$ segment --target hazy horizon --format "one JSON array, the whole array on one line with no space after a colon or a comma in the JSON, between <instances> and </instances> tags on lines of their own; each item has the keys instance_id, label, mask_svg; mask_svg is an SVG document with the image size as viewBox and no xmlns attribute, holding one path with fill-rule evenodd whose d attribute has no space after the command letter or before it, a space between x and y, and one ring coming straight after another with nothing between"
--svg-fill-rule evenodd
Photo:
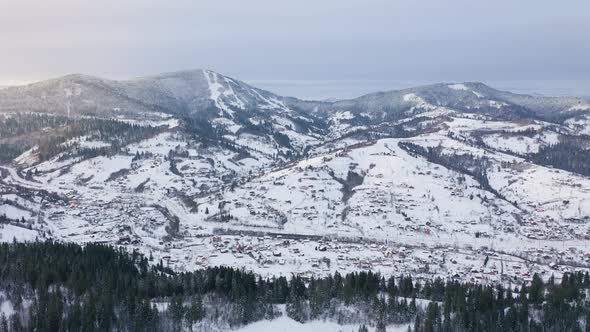
<instances>
[{"instance_id":1,"label":"hazy horizon","mask_svg":"<svg viewBox=\"0 0 590 332\"><path fill-rule=\"evenodd\" d=\"M252 85L284 96L296 97L302 99L314 100L331 99L349 99L376 92L405 89L424 85L440 83L461 83L465 81L407 81L385 80L243 80ZM515 80L511 81L483 81L482 83L496 89L522 94L560 97L564 96L579 97L590 99L590 80L565 81L561 80L539 80L527 81Z\"/></svg>"},{"instance_id":2,"label":"hazy horizon","mask_svg":"<svg viewBox=\"0 0 590 332\"><path fill-rule=\"evenodd\" d=\"M461 83L466 81L397 80L393 79L373 80L324 80L318 79L314 80L266 79L252 79L241 77L233 77L256 87L284 96L294 97L309 100L351 99L367 94L376 92L396 90L437 83ZM590 80L539 80L479 81L493 88L515 93L546 96L569 96L590 99ZM33 83L39 81L29 81L27 82L13 82L16 84L0 84L0 89ZM134 77L102 77L108 79L123 80L154 75L158 73L152 73L148 75L141 75ZM52 79L57 77L45 78Z\"/></svg>"},{"instance_id":3,"label":"hazy horizon","mask_svg":"<svg viewBox=\"0 0 590 332\"><path fill-rule=\"evenodd\" d=\"M573 0L565 5L546 0L476 2L465 0L437 1L433 0L415 1L356 0L344 2L330 0L321 2L253 0L247 3L229 0L215 3L187 1L142 0L85 2L73 0L42 2L31 0L6 0L0 13L0 42L2 55L0 85L37 81L77 72L118 79L193 68L209 68L246 81L394 81L398 82L519 81L587 81L590 76L590 21L587 14L590 10L589 1Z\"/></svg>"}]
</instances>

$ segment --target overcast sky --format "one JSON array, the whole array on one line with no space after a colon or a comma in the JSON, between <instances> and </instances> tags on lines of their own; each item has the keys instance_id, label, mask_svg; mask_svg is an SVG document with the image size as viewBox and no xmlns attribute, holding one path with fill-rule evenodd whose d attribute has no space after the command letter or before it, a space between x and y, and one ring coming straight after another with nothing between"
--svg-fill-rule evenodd
<instances>
[{"instance_id":1,"label":"overcast sky","mask_svg":"<svg viewBox=\"0 0 590 332\"><path fill-rule=\"evenodd\" d=\"M24 82L79 72L115 78L124 78L192 68L207 68L248 81L297 80L376 80L406 82L463 81L582 80L590 79L590 1L586 0L327 0L214 0L0 0L0 84Z\"/></svg>"}]
</instances>

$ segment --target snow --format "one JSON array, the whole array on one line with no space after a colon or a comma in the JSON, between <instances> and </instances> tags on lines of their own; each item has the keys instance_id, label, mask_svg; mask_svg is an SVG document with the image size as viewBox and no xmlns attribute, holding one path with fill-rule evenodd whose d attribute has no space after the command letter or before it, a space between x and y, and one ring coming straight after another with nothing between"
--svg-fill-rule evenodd
<instances>
[{"instance_id":1,"label":"snow","mask_svg":"<svg viewBox=\"0 0 590 332\"><path fill-rule=\"evenodd\" d=\"M413 104L411 111L415 111L416 109L424 111L424 110L429 111L440 109L446 109L443 107L438 107L433 105L429 103L421 97L414 93L409 93L404 95L403 94L402 98L404 102Z\"/></svg>"},{"instance_id":2,"label":"snow","mask_svg":"<svg viewBox=\"0 0 590 332\"><path fill-rule=\"evenodd\" d=\"M578 117L571 118L565 121L565 125L572 129L576 132L581 135L590 135L590 117L587 113L583 115Z\"/></svg>"},{"instance_id":3,"label":"snow","mask_svg":"<svg viewBox=\"0 0 590 332\"><path fill-rule=\"evenodd\" d=\"M16 220L20 220L22 218L28 219L31 217L31 213L28 211L20 209L12 205L4 204L0 204L0 215L4 215L10 219Z\"/></svg>"},{"instance_id":4,"label":"snow","mask_svg":"<svg viewBox=\"0 0 590 332\"><path fill-rule=\"evenodd\" d=\"M118 155L116 156L108 157L100 156L72 166L70 172L60 177L61 180L67 182L72 181L76 178L83 178L91 175L95 175L91 180L92 183L101 184L109 178L111 174L126 168L128 168L131 162L132 156L126 156Z\"/></svg>"},{"instance_id":5,"label":"snow","mask_svg":"<svg viewBox=\"0 0 590 332\"><path fill-rule=\"evenodd\" d=\"M147 127L157 127L164 126L170 129L177 128L180 124L178 119L170 117L169 115L161 115L162 118L157 120L151 119L135 119L120 117L115 118L119 121L131 124L136 125Z\"/></svg>"},{"instance_id":6,"label":"snow","mask_svg":"<svg viewBox=\"0 0 590 332\"><path fill-rule=\"evenodd\" d=\"M288 111L288 109L284 104L284 103L280 101L275 98L267 98L255 89L249 91L258 97L258 99L263 100L263 104L259 106L262 109L272 109Z\"/></svg>"},{"instance_id":7,"label":"snow","mask_svg":"<svg viewBox=\"0 0 590 332\"><path fill-rule=\"evenodd\" d=\"M80 143L80 148L95 149L107 147L109 147L112 145L111 144L106 142L100 141L93 141L85 140L81 142Z\"/></svg>"},{"instance_id":8,"label":"snow","mask_svg":"<svg viewBox=\"0 0 590 332\"><path fill-rule=\"evenodd\" d=\"M478 92L471 89L464 84L460 83L455 83L457 84L452 84L448 85L449 88L454 90L461 91L465 91L472 92L476 97L480 98L484 98L484 95ZM500 103L489 100L491 106L495 106Z\"/></svg>"},{"instance_id":9,"label":"snow","mask_svg":"<svg viewBox=\"0 0 590 332\"><path fill-rule=\"evenodd\" d=\"M37 149L34 147L23 153L14 160L15 162L16 163L20 165L27 166L31 165L37 162L38 160L38 156L33 152Z\"/></svg>"},{"instance_id":10,"label":"snow","mask_svg":"<svg viewBox=\"0 0 590 332\"><path fill-rule=\"evenodd\" d=\"M326 321L312 321L301 324L285 316L282 316L271 321L261 321L250 324L242 328L235 330L237 332L266 332L287 331L310 332L315 332L320 331L325 332L358 331L359 325L340 325L334 322ZM408 324L402 325L393 325L387 326L387 331L394 332L406 332L408 329ZM368 326L369 331L375 331L375 327Z\"/></svg>"},{"instance_id":11,"label":"snow","mask_svg":"<svg viewBox=\"0 0 590 332\"><path fill-rule=\"evenodd\" d=\"M215 104L217 108L226 112L233 115L233 112L225 103L221 97L224 92L224 86L218 81L219 77L216 73L209 71L203 71L203 73L208 82L210 94L210 98Z\"/></svg>"},{"instance_id":12,"label":"snow","mask_svg":"<svg viewBox=\"0 0 590 332\"><path fill-rule=\"evenodd\" d=\"M428 105L424 100L423 98L413 93L409 93L404 95L403 98L404 101L410 103L414 103L418 105Z\"/></svg>"},{"instance_id":13,"label":"snow","mask_svg":"<svg viewBox=\"0 0 590 332\"><path fill-rule=\"evenodd\" d=\"M212 120L212 123L216 125L220 126L224 128L231 133L235 135L242 127L242 126L235 123L229 119L225 118L217 118Z\"/></svg>"},{"instance_id":14,"label":"snow","mask_svg":"<svg viewBox=\"0 0 590 332\"><path fill-rule=\"evenodd\" d=\"M590 104L580 104L571 107L567 109L568 112L581 111L585 111L590 110Z\"/></svg>"},{"instance_id":15,"label":"snow","mask_svg":"<svg viewBox=\"0 0 590 332\"><path fill-rule=\"evenodd\" d=\"M129 151L131 154L140 153L150 152L162 156L167 156L170 150L175 150L178 145L182 147L186 145L186 143L178 140L174 133L168 132L158 134L158 135L152 138L141 141L141 142L129 145Z\"/></svg>"},{"instance_id":16,"label":"snow","mask_svg":"<svg viewBox=\"0 0 590 332\"><path fill-rule=\"evenodd\" d=\"M359 113L335 109L327 113L328 130L297 133L293 119L310 120L287 106L281 98L211 71L197 71L187 76L198 84L187 84L183 74L137 80L126 85L162 86L172 91L170 95L195 103L194 108L216 106L220 114L210 120L213 126L226 129L223 137L248 153L239 153L223 145L205 144L184 133L179 118L154 112L116 119L142 125L164 125L169 129L153 137L129 145L116 155L85 160L56 158L34 166L40 173L27 180L9 165L0 184L7 194L1 197L17 204L0 204L0 209L13 216L44 221L32 223L33 230L5 224L0 231L3 241L30 240L45 232L60 240L82 243L99 241L138 250L183 272L215 265L226 265L253 271L264 276L315 276L371 269L387 275L409 274L426 278L434 274L448 279L458 273L463 281L502 282L511 277L525 278L533 272L559 275L576 265L588 263L585 254L589 252L590 179L575 174L533 164L515 155L535 152L544 146L558 143L562 133L588 133L588 114L576 114L562 126L538 121L501 121L477 112L480 107L506 107L504 102L483 99L473 102L473 113L432 105L422 97L420 90L405 90L391 98L413 108L391 123L369 111ZM483 189L474 178L408 153L398 145L404 142L442 149L443 153L488 158L489 164L486 169L491 187L501 195ZM389 138L377 128L388 128L399 124L420 134L407 138ZM42 189L60 194L66 202L41 201L41 196L13 194L16 188L28 193ZM247 132L241 119L257 125L268 121L273 130L266 134ZM555 260L571 257L571 263L554 272L540 256L548 255ZM310 146L309 156L296 161L276 156L281 152L297 152ZM108 142L82 137L71 140L84 147L106 147ZM294 149L278 147L270 133L279 132L288 136ZM341 329L330 322L310 322L297 329ZM284 317L271 322L261 322L259 328L298 325ZM347 191L344 184L350 171L364 180ZM169 235L170 216L180 219L179 237ZM16 159L22 165L35 163L34 149ZM375 134L369 142L359 135L345 136L357 129ZM350 125L365 114L376 122ZM471 85L450 84L448 88L466 92ZM512 260L503 277L499 272L503 260ZM174 151L177 172L172 170L168 152ZM218 216L222 209L234 218L222 222ZM234 116L243 109L250 116L245 120ZM484 257L490 256L490 267L480 268ZM521 133L530 129L535 131L531 138ZM109 105L123 111L127 105ZM135 161L135 153L147 153ZM480 136L486 146L478 145ZM431 270L422 270L427 263Z\"/></svg>"},{"instance_id":17,"label":"snow","mask_svg":"<svg viewBox=\"0 0 590 332\"><path fill-rule=\"evenodd\" d=\"M476 91L472 91L473 95L474 94L479 98L483 98L486 97L482 94Z\"/></svg>"},{"instance_id":18,"label":"snow","mask_svg":"<svg viewBox=\"0 0 590 332\"><path fill-rule=\"evenodd\" d=\"M488 100L488 102L489 106L500 109L503 107L508 106L506 103L493 100Z\"/></svg>"},{"instance_id":19,"label":"snow","mask_svg":"<svg viewBox=\"0 0 590 332\"><path fill-rule=\"evenodd\" d=\"M470 89L466 86L463 84L452 84L448 85L448 87L454 90L470 91Z\"/></svg>"},{"instance_id":20,"label":"snow","mask_svg":"<svg viewBox=\"0 0 590 332\"><path fill-rule=\"evenodd\" d=\"M4 316L7 319L13 315L15 311L13 306L11 302L9 301L0 301L0 317ZM2 294L1 292L0 295Z\"/></svg>"},{"instance_id":21,"label":"snow","mask_svg":"<svg viewBox=\"0 0 590 332\"><path fill-rule=\"evenodd\" d=\"M485 246L510 253L537 250L539 242L527 236L538 233L532 225L516 223L513 213L520 213L514 206L481 189L475 180L455 172L412 156L399 148L398 142L408 141L425 146L440 146L450 153L486 156L493 162L488 171L491 185L527 212L527 220L554 220L542 228L562 238L559 245L576 247L581 252L590 249L584 241L573 237L556 221L588 215L590 183L582 177L526 163L521 159L495 151L487 151L451 138L444 131L403 139L388 138L366 143L349 138L311 151L311 158L269 170L270 160L265 155L276 151L258 136L243 134L236 141L252 148L252 157L236 159L234 152L212 147L203 149L179 133L168 132L129 146L129 155L99 157L69 165L69 173L51 172L34 177L41 183L29 182L11 173L7 180L33 187L38 186L68 194L76 203L67 209L56 205L43 210L53 237L82 243L99 240L115 244L127 234L140 242L129 247L166 260L170 266L181 271L216 265L232 266L254 271L264 276L301 274L306 275L324 275L338 271L345 273L369 268L387 275L406 273L421 276L420 265L444 255L435 253L434 247L450 247L457 248L443 254L453 258L458 264L432 263L430 272L449 277L457 273L467 280L478 277L487 282L502 280L497 269L479 273L469 272L484 258L478 248ZM447 120L448 130L458 135L468 135L471 130L505 130L516 133L527 128L542 129L544 125L455 118ZM169 220L153 204L164 207L181 220L180 228L183 238L169 243L163 241ZM351 170L365 176L362 184L354 188L347 202L343 202L342 181ZM189 157L178 157L177 167L183 176L172 174L165 158L170 150L187 151ZM223 189L219 176L230 173L236 179L251 176L250 180L240 184L232 191ZM209 219L218 213L221 201L235 218L225 224ZM319 233L339 242L327 251L317 251ZM181 192L194 198L200 212L191 211L175 193ZM232 252L234 244L253 247L255 259L244 253ZM522 169L518 172L500 167L501 163L516 161ZM123 169L130 171L114 181L104 182L111 174ZM138 152L152 152L153 156L131 162L132 155ZM284 236L259 240L256 232L270 232ZM549 143L558 137L553 131L542 131L543 140ZM216 234L231 244L222 246L210 239ZM512 142L498 141L494 149L516 145ZM541 264L529 269L550 272L549 266ZM584 234L588 227L578 223L574 232ZM376 246L358 241L359 236L376 242ZM283 239L289 239L291 234L304 237L291 239L288 246L283 245ZM238 236L231 232L255 232L252 236ZM491 237L475 239L475 232L483 232ZM134 189L146 181L144 192L138 193ZM524 268L505 271L520 276ZM6 233L4 240L12 239L15 230ZM551 240L542 240L550 248L556 247ZM32 232L22 240L33 239L37 232ZM321 263L323 259L330 259L331 265ZM506 227L514 228L515 232L504 231ZM566 199L570 201L567 207L561 202ZM92 176L83 183L78 180Z\"/></svg>"},{"instance_id":22,"label":"snow","mask_svg":"<svg viewBox=\"0 0 590 332\"><path fill-rule=\"evenodd\" d=\"M11 242L15 239L19 242L33 241L40 235L34 230L29 230L29 229L8 224L0 224L0 242Z\"/></svg>"},{"instance_id":23,"label":"snow","mask_svg":"<svg viewBox=\"0 0 590 332\"><path fill-rule=\"evenodd\" d=\"M511 152L524 155L532 153L537 153L540 149L542 147L553 145L559 143L559 134L549 131L545 131L540 134L537 134L531 137L506 134L492 134L483 136L483 140L486 145L501 151Z\"/></svg>"},{"instance_id":24,"label":"snow","mask_svg":"<svg viewBox=\"0 0 590 332\"><path fill-rule=\"evenodd\" d=\"M331 117L332 119L337 120L349 120L354 118L354 116L350 111L346 111L344 112L335 112Z\"/></svg>"},{"instance_id":25,"label":"snow","mask_svg":"<svg viewBox=\"0 0 590 332\"><path fill-rule=\"evenodd\" d=\"M486 129L487 130L509 130L519 126L518 124L504 121L484 121L477 119L457 118L453 118L452 122L447 122L451 130L462 130L469 131Z\"/></svg>"}]
</instances>

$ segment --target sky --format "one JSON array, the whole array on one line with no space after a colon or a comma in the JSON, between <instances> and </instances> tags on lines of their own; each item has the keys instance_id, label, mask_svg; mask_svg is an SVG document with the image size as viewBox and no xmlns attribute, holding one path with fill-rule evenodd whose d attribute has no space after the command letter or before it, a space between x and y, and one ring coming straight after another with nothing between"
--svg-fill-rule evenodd
<instances>
[{"instance_id":1,"label":"sky","mask_svg":"<svg viewBox=\"0 0 590 332\"><path fill-rule=\"evenodd\" d=\"M415 83L470 81L499 82L546 82L563 90L577 89L590 94L590 1L586 0L444 0L212 0L0 0L0 85L19 84L74 73L83 73L117 79L141 76L185 69L206 68L244 80L282 89L313 81L315 87L348 82L353 86L368 82L366 86L397 88L401 85Z\"/></svg>"}]
</instances>

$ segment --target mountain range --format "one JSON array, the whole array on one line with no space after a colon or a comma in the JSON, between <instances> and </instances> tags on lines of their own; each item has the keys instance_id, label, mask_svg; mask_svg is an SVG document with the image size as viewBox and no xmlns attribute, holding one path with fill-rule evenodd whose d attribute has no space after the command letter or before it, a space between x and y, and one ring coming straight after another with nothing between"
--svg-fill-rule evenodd
<instances>
[{"instance_id":1,"label":"mountain range","mask_svg":"<svg viewBox=\"0 0 590 332\"><path fill-rule=\"evenodd\" d=\"M0 89L0 157L2 161L0 210L5 214L4 240L44 237L79 242L101 242L123 245L161 259L181 270L191 270L202 266L228 264L270 274L308 273L316 274L369 267L392 272L458 274L468 279L486 272L486 278L521 275L520 263L535 262L532 269L549 272L558 261L566 268L586 263L582 245L590 236L590 101L582 98L532 96L500 91L479 82L443 83L369 94L348 100L314 101L280 96L210 70L191 70L121 81L76 74L32 84ZM428 260L417 249L407 254L407 262L393 267L382 259L392 244L397 252L419 247L432 252L449 247L456 248L454 263L442 262L426 272L423 266ZM500 266L479 269L471 258L494 254L510 256L518 261L498 274L487 274ZM335 243L357 243L358 249L346 252ZM557 248L576 248L561 253ZM325 264L324 257L338 264Z\"/></svg>"}]
</instances>

